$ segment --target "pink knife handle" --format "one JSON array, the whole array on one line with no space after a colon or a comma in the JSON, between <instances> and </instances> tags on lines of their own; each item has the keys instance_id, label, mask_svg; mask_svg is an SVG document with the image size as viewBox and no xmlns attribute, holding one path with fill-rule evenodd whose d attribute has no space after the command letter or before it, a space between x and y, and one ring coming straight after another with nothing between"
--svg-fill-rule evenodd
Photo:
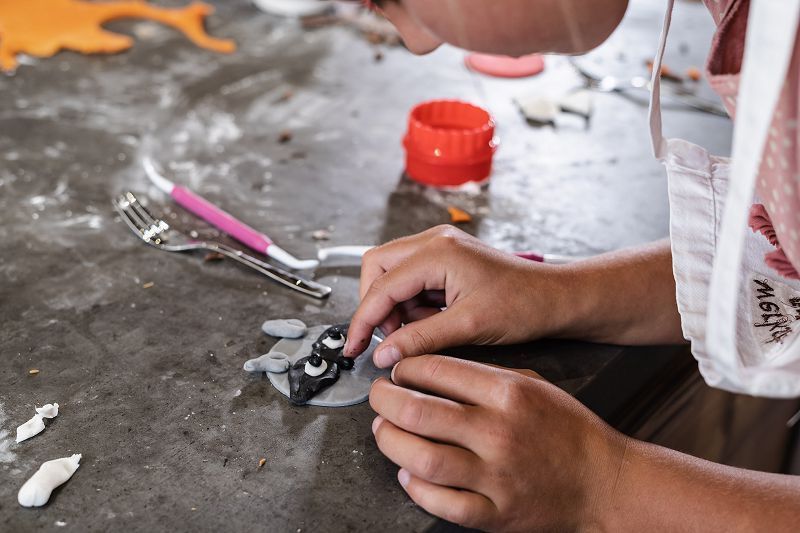
<instances>
[{"instance_id":1,"label":"pink knife handle","mask_svg":"<svg viewBox=\"0 0 800 533\"><path fill-rule=\"evenodd\" d=\"M172 198L180 205L252 249L265 255L272 242L267 236L233 217L228 213L217 207L205 199L185 188L176 185L171 192Z\"/></svg>"}]
</instances>

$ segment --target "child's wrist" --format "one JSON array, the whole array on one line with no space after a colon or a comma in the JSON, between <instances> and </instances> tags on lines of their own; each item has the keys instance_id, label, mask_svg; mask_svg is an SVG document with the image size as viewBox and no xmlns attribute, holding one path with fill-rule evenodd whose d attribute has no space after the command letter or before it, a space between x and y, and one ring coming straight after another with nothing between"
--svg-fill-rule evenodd
<instances>
[{"instance_id":1,"label":"child's wrist","mask_svg":"<svg viewBox=\"0 0 800 533\"><path fill-rule=\"evenodd\" d=\"M561 338L581 339L588 340L596 326L599 313L597 290L592 281L595 277L589 270L590 266L582 262L568 265L551 265L548 274L551 279L552 292L550 297L552 301L552 312L549 318L548 337Z\"/></svg>"}]
</instances>

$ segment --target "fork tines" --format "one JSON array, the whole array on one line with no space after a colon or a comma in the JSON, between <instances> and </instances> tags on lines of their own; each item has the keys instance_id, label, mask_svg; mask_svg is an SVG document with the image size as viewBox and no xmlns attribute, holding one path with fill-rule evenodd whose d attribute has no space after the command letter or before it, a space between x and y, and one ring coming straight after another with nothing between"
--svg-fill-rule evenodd
<instances>
[{"instance_id":1,"label":"fork tines","mask_svg":"<svg viewBox=\"0 0 800 533\"><path fill-rule=\"evenodd\" d=\"M135 195L128 191L116 198L114 202L115 207L122 217L123 221L146 242L154 242L159 245L162 241L162 234L169 230L169 226L164 220L154 217L141 202L139 202Z\"/></svg>"}]
</instances>

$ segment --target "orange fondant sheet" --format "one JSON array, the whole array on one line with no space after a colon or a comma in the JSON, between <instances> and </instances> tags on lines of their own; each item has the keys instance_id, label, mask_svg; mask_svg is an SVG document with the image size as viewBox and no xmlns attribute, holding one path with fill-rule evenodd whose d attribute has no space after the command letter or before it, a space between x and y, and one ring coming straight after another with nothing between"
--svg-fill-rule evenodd
<instances>
[{"instance_id":1,"label":"orange fondant sheet","mask_svg":"<svg viewBox=\"0 0 800 533\"><path fill-rule=\"evenodd\" d=\"M180 8L165 8L151 5L144 1L95 2L80 0L0 0L0 70L11 71L17 67L16 55L22 53L44 58L52 56L61 50L71 50L87 54L100 53L116 53L130 48L134 43L131 37L102 29L102 24L117 19L132 18L153 20L175 28L183 33L198 46L221 53L229 53L235 51L235 43L230 40L217 39L208 35L204 28L205 17L213 12L213 7L202 3L196 3Z\"/></svg>"}]
</instances>

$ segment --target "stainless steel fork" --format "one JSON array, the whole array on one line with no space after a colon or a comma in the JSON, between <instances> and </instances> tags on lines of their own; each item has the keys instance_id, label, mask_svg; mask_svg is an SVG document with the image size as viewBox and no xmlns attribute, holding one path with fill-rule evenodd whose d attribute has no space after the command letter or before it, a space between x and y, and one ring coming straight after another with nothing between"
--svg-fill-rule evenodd
<instances>
[{"instance_id":1,"label":"stainless steel fork","mask_svg":"<svg viewBox=\"0 0 800 533\"><path fill-rule=\"evenodd\" d=\"M612 76L597 76L580 66L577 61L571 58L570 63L579 76L583 78L584 86L599 92L612 93L623 93L633 90L642 90L649 91L651 83L649 78L635 76L629 79L619 78ZM728 117L726 109L721 105L713 101L697 96L684 88L673 84L667 85L662 83L663 92L676 101L691 108L717 116Z\"/></svg>"},{"instance_id":2,"label":"stainless steel fork","mask_svg":"<svg viewBox=\"0 0 800 533\"><path fill-rule=\"evenodd\" d=\"M146 243L159 249L170 252L185 252L203 250L219 253L257 271L282 285L319 299L326 298L333 291L330 287L301 277L271 265L240 251L216 242L194 240L171 228L167 222L155 216L129 191L114 199L112 203L122 219L135 234Z\"/></svg>"}]
</instances>

